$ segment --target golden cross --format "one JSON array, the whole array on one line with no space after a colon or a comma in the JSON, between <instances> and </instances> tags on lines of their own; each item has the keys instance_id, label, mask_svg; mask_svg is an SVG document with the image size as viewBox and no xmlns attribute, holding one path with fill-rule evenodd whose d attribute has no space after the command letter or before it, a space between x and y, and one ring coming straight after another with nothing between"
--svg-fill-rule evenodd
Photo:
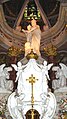
<instances>
[{"instance_id":1,"label":"golden cross","mask_svg":"<svg viewBox=\"0 0 67 119\"><path fill-rule=\"evenodd\" d=\"M32 75L34 74L31 74L31 78L30 76L29 79L25 79L30 82L28 83L31 83L32 92L31 97L32 109L33 107L34 102L33 89L33 85L36 81L37 80L39 79L34 79L36 78Z\"/></svg>"},{"instance_id":2,"label":"golden cross","mask_svg":"<svg viewBox=\"0 0 67 119\"><path fill-rule=\"evenodd\" d=\"M34 119L34 114L35 116L34 111L32 108L31 113L31 115L32 119Z\"/></svg>"}]
</instances>

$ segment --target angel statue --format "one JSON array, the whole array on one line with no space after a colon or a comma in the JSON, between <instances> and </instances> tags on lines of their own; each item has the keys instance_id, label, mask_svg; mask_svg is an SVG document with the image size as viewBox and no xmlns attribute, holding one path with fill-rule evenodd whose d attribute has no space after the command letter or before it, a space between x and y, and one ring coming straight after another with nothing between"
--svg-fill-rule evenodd
<instances>
[{"instance_id":1,"label":"angel statue","mask_svg":"<svg viewBox=\"0 0 67 119\"><path fill-rule=\"evenodd\" d=\"M44 61L43 65L44 63L44 65L43 69L42 69L44 73L44 77L45 75L47 79L50 80L48 72L53 65L53 63L47 64L47 61Z\"/></svg>"},{"instance_id":2,"label":"angel statue","mask_svg":"<svg viewBox=\"0 0 67 119\"><path fill-rule=\"evenodd\" d=\"M9 74L10 76L9 71L12 71L12 68L10 67L6 67L5 68L6 64L2 64L1 66L0 64L0 89L8 90L12 90L13 88L13 82L9 80L6 79L9 79Z\"/></svg>"},{"instance_id":3,"label":"angel statue","mask_svg":"<svg viewBox=\"0 0 67 119\"><path fill-rule=\"evenodd\" d=\"M53 63L47 64L47 61L44 61L43 65L44 63L44 65L42 69L42 77L44 81L45 83L46 81L47 89L46 87L47 91L46 89L46 95L48 91L48 80L50 80L50 78L48 72L53 65ZM44 90L44 85L43 88Z\"/></svg>"},{"instance_id":4,"label":"angel statue","mask_svg":"<svg viewBox=\"0 0 67 119\"><path fill-rule=\"evenodd\" d=\"M41 35L41 31L39 25L37 25L36 21L33 17L33 20L31 20L31 25L29 25L27 26L27 30L22 29L22 31L26 34L27 38L27 42L25 44L25 57L31 50L32 48L33 50L33 52L37 54L39 57L40 55L40 50L39 52L40 45Z\"/></svg>"},{"instance_id":5,"label":"angel statue","mask_svg":"<svg viewBox=\"0 0 67 119\"><path fill-rule=\"evenodd\" d=\"M55 71L55 75L56 75L56 80L53 80L52 85L54 89L60 88L60 87L63 87L66 86L66 79L67 79L67 66L65 64L62 63L59 63L59 66L55 66L52 68L53 71ZM59 67L60 66L60 67Z\"/></svg>"},{"instance_id":6,"label":"angel statue","mask_svg":"<svg viewBox=\"0 0 67 119\"><path fill-rule=\"evenodd\" d=\"M47 63L46 59L43 63L43 65L39 65L39 64L37 65L41 68L42 72L42 76L43 86L43 90L46 95L47 95L48 89L48 80L50 80L50 78L48 72L53 65L53 63L47 64Z\"/></svg>"},{"instance_id":7,"label":"angel statue","mask_svg":"<svg viewBox=\"0 0 67 119\"><path fill-rule=\"evenodd\" d=\"M18 65L14 64L11 64L12 66L15 70L16 72L17 70L17 74L15 82L19 81L18 82L17 91L18 94L21 94L23 91L23 82L22 84L23 77L22 79L23 72L22 74L23 70L24 68L25 70L26 65L22 65L20 61L16 64Z\"/></svg>"}]
</instances>

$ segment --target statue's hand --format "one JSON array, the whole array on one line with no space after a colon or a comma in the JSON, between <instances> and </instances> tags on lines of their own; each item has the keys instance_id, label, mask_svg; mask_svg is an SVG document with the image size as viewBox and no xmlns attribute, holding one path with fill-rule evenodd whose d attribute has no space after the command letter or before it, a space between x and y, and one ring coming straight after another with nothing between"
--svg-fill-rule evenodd
<instances>
[{"instance_id":1,"label":"statue's hand","mask_svg":"<svg viewBox=\"0 0 67 119\"><path fill-rule=\"evenodd\" d=\"M22 29L23 32L26 32L24 31L26 30Z\"/></svg>"}]
</instances>

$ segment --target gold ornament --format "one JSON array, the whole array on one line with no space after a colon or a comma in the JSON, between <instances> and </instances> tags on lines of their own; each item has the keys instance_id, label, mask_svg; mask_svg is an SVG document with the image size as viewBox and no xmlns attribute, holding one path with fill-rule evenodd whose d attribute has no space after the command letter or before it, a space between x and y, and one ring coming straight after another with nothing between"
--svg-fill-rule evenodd
<instances>
[{"instance_id":1,"label":"gold ornament","mask_svg":"<svg viewBox=\"0 0 67 119\"><path fill-rule=\"evenodd\" d=\"M28 60L31 59L36 59L37 60L38 59L38 55L32 51L34 50L32 48L31 51L26 57Z\"/></svg>"},{"instance_id":2,"label":"gold ornament","mask_svg":"<svg viewBox=\"0 0 67 119\"><path fill-rule=\"evenodd\" d=\"M47 45L44 49L45 53L49 56L56 56L57 54L57 49L54 45L51 44Z\"/></svg>"},{"instance_id":3,"label":"gold ornament","mask_svg":"<svg viewBox=\"0 0 67 119\"><path fill-rule=\"evenodd\" d=\"M23 50L14 46L13 46L9 48L8 51L8 55L11 56L18 56L21 52Z\"/></svg>"}]
</instances>

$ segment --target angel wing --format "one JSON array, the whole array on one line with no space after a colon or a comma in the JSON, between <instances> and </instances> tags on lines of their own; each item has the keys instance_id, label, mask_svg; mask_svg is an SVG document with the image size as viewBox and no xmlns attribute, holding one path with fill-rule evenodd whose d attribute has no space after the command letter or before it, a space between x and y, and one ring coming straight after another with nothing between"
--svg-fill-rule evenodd
<instances>
[{"instance_id":1,"label":"angel wing","mask_svg":"<svg viewBox=\"0 0 67 119\"><path fill-rule=\"evenodd\" d=\"M48 66L48 70L50 70L50 69L53 65L53 63L51 63L46 66Z\"/></svg>"},{"instance_id":2,"label":"angel wing","mask_svg":"<svg viewBox=\"0 0 67 119\"><path fill-rule=\"evenodd\" d=\"M17 71L18 71L18 68L16 64L11 64L12 67Z\"/></svg>"},{"instance_id":3,"label":"angel wing","mask_svg":"<svg viewBox=\"0 0 67 119\"><path fill-rule=\"evenodd\" d=\"M25 69L26 68L28 64L22 65L23 64L19 61L17 64L19 69Z\"/></svg>"},{"instance_id":4,"label":"angel wing","mask_svg":"<svg viewBox=\"0 0 67 119\"><path fill-rule=\"evenodd\" d=\"M67 77L67 66L65 64L61 63L58 64L60 65L62 70L65 77L66 79Z\"/></svg>"},{"instance_id":5,"label":"angel wing","mask_svg":"<svg viewBox=\"0 0 67 119\"><path fill-rule=\"evenodd\" d=\"M47 66L47 62L48 61L44 60L43 64L38 64L37 62L37 66L41 69L45 68L45 70Z\"/></svg>"},{"instance_id":6,"label":"angel wing","mask_svg":"<svg viewBox=\"0 0 67 119\"><path fill-rule=\"evenodd\" d=\"M57 71L59 68L59 66L54 66L52 69L52 71Z\"/></svg>"},{"instance_id":7,"label":"angel wing","mask_svg":"<svg viewBox=\"0 0 67 119\"><path fill-rule=\"evenodd\" d=\"M5 67L7 68L3 68L8 71L12 71L12 68L10 67Z\"/></svg>"},{"instance_id":8,"label":"angel wing","mask_svg":"<svg viewBox=\"0 0 67 119\"><path fill-rule=\"evenodd\" d=\"M0 72L4 71L3 70L6 65L7 64L2 64L0 67Z\"/></svg>"}]
</instances>

